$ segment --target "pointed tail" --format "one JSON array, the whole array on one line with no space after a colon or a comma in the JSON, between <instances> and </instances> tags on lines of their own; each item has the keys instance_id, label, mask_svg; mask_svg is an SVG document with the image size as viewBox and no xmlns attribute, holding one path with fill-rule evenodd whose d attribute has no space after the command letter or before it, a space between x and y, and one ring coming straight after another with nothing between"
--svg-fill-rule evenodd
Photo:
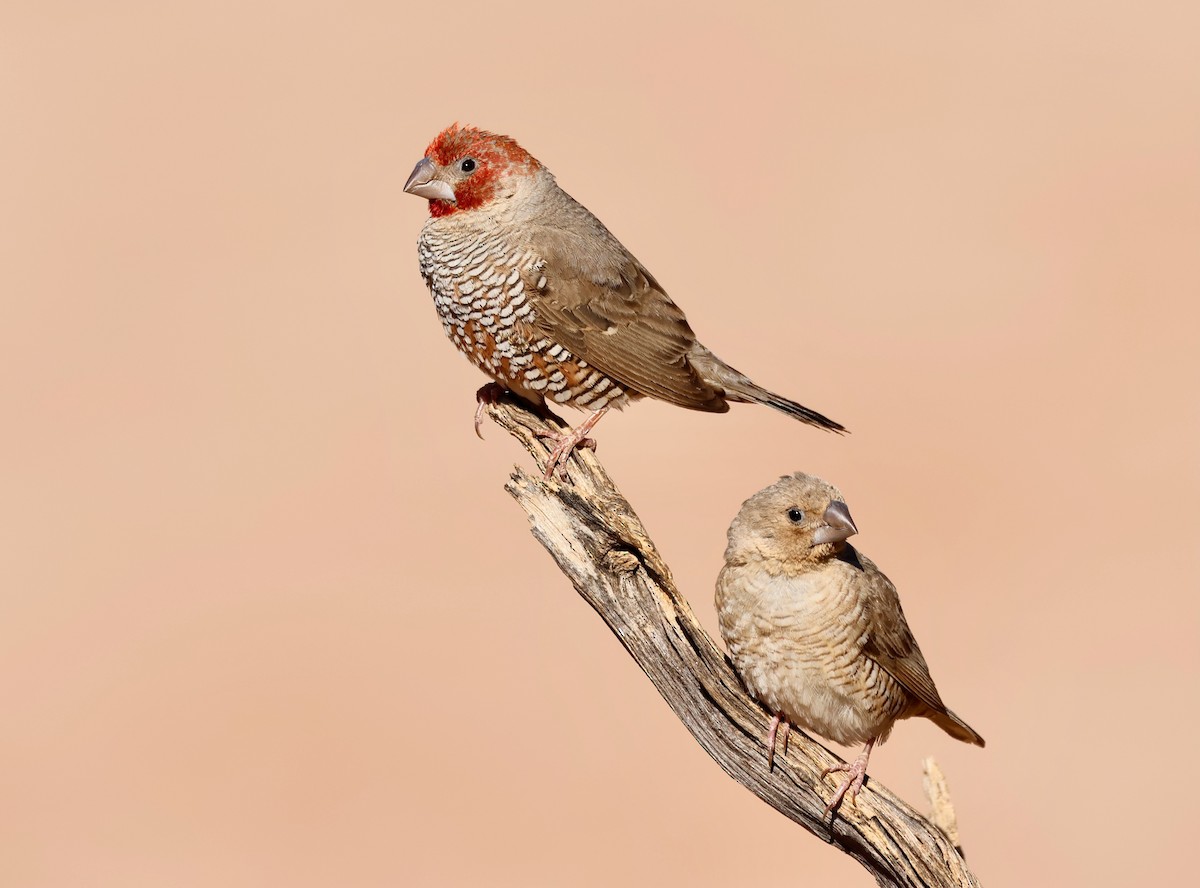
<instances>
[{"instance_id":1,"label":"pointed tail","mask_svg":"<svg viewBox=\"0 0 1200 888\"><path fill-rule=\"evenodd\" d=\"M696 342L688 356L688 360L709 384L720 387L729 401L763 404L774 408L798 420L817 427L840 433L847 431L842 425L811 409L759 386L743 374L722 361L706 348Z\"/></svg>"},{"instance_id":2,"label":"pointed tail","mask_svg":"<svg viewBox=\"0 0 1200 888\"><path fill-rule=\"evenodd\" d=\"M951 736L956 739L982 747L986 746L983 738L952 711L947 710L943 712L930 711L929 716L934 722Z\"/></svg>"}]
</instances>

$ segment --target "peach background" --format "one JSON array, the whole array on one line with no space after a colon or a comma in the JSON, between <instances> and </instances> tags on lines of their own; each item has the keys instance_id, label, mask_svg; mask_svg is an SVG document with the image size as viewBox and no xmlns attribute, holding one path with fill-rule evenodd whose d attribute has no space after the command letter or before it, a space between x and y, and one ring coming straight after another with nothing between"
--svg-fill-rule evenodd
<instances>
[{"instance_id":1,"label":"peach background","mask_svg":"<svg viewBox=\"0 0 1200 888\"><path fill-rule=\"evenodd\" d=\"M874 759L873 775L921 806L919 757L933 752L947 770L972 863L986 884L1117 886L1170 881L1184 872L1195 830L1198 639L1200 216L1200 14L1186 4L879 4L851 9L745 3L660 9L613 1L586 15L557 3L462 3L13 3L0 9L0 182L3 589L0 605L0 880L5 886L652 885L870 884L866 874L734 785L701 751L536 544L501 486L519 450L495 428L481 444L470 430L477 373L445 342L416 269L414 242L426 210L400 187L431 136L456 118L516 135L656 273L715 351L765 383L845 422L855 434L839 440L751 406L715 418L649 402L600 426L601 455L650 528L707 626L726 525L744 498L786 470L813 470L843 487L861 529L860 545L892 575L945 698L989 739L984 752L955 743L927 723L905 723Z\"/></svg>"}]
</instances>

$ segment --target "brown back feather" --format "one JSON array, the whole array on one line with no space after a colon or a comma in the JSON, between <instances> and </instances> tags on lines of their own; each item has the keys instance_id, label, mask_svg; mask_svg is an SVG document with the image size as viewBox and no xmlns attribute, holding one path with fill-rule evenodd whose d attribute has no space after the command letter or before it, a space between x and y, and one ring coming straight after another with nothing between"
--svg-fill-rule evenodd
<instances>
[{"instance_id":1,"label":"brown back feather","mask_svg":"<svg viewBox=\"0 0 1200 888\"><path fill-rule=\"evenodd\" d=\"M556 216L557 227L532 226L531 248L544 260L540 269L524 273L524 283L535 312L535 325L547 336L619 383L625 389L692 409L722 413L729 409L719 390L705 381L687 359L696 339L684 315L649 272L582 206L561 192L567 202ZM545 276L544 286L538 287L540 277Z\"/></svg>"}]
</instances>

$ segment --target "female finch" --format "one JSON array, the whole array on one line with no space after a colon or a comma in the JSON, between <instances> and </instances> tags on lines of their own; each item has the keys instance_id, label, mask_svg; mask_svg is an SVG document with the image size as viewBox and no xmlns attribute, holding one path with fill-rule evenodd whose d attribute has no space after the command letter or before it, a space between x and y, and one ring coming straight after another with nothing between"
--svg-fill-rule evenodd
<instances>
[{"instance_id":1,"label":"female finch","mask_svg":"<svg viewBox=\"0 0 1200 888\"><path fill-rule=\"evenodd\" d=\"M748 498L729 528L725 562L715 588L720 628L734 666L751 694L775 715L767 737L768 768L773 760L776 728L794 723L843 745L866 744L853 763L828 769L848 772L824 810L834 809L848 791L853 799L864 781L871 749L885 740L899 718L928 717L954 738L983 747L985 740L942 702L921 651L905 619L895 587L873 562L846 541L858 530L839 491L819 478L796 472Z\"/></svg>"}]
</instances>

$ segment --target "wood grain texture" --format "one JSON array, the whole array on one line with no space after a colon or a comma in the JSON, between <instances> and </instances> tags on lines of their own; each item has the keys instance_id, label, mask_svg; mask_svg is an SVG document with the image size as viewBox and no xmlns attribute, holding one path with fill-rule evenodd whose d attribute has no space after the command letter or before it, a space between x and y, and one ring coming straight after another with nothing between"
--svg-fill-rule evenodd
<instances>
[{"instance_id":1,"label":"wood grain texture","mask_svg":"<svg viewBox=\"0 0 1200 888\"><path fill-rule=\"evenodd\" d=\"M556 418L540 416L514 399L507 398L487 408L491 418L523 444L540 466L536 476L516 467L505 488L526 512L535 538L544 546L579 593L602 618L704 750L737 782L821 840L858 860L882 886L979 886L958 850L936 826L869 777L855 804L845 804L832 819L822 816L826 797L835 789L839 774L822 781L822 770L841 760L801 731L792 730L786 753L777 749L773 771L767 771L765 742L770 715L746 693L733 669L697 620L630 504L615 487L592 451L576 451L565 464L570 483L540 479L549 450L537 431L566 428Z\"/></svg>"},{"instance_id":2,"label":"wood grain texture","mask_svg":"<svg viewBox=\"0 0 1200 888\"><path fill-rule=\"evenodd\" d=\"M958 853L964 856L957 825L957 815L951 800L947 782L944 774L934 758L930 756L923 759L923 786L931 807L930 819L949 840Z\"/></svg>"}]
</instances>

